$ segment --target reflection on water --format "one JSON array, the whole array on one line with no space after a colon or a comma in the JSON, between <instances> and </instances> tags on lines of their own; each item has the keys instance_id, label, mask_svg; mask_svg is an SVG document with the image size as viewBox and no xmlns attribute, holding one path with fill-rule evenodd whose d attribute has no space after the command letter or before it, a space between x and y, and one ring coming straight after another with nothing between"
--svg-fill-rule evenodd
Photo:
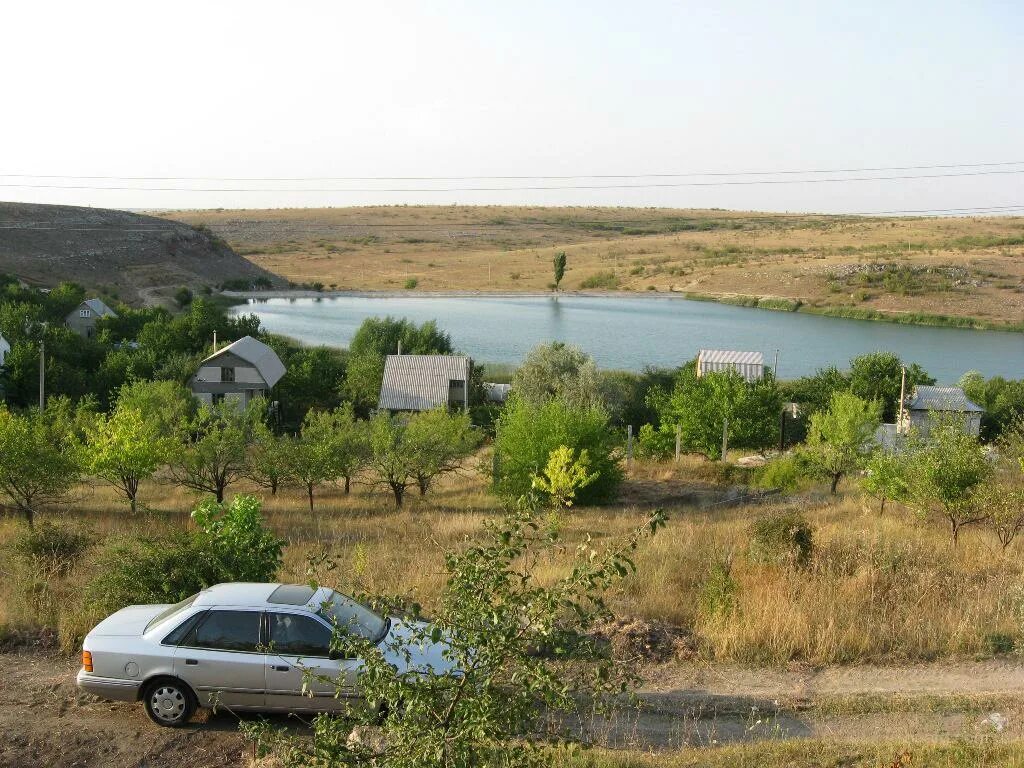
<instances>
[{"instance_id":1,"label":"reflection on water","mask_svg":"<svg viewBox=\"0 0 1024 768\"><path fill-rule=\"evenodd\" d=\"M793 378L832 364L842 367L855 355L878 350L892 350L908 361L918 362L943 383L955 383L966 370L1024 379L1024 334L910 326L760 310L673 298L563 297L415 297L371 298L363 297L260 299L234 309L235 313L256 313L268 330L315 344L346 346L365 317L404 317L419 323L433 319L450 334L456 347L480 361L516 363L537 343L557 340L578 345L592 355L602 367L639 370L648 365L677 366L704 348L761 350L770 364L778 349L780 377Z\"/></svg>"}]
</instances>

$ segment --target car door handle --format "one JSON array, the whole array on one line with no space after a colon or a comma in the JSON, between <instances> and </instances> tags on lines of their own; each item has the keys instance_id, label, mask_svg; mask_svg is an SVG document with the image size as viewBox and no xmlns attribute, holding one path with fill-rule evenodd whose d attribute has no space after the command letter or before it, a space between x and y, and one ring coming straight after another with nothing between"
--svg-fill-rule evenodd
<instances>
[{"instance_id":1,"label":"car door handle","mask_svg":"<svg viewBox=\"0 0 1024 768\"><path fill-rule=\"evenodd\" d=\"M198 665L198 660L194 659L190 659L186 658L185 660L185 664L188 665L195 666L193 665Z\"/></svg>"},{"instance_id":2,"label":"car door handle","mask_svg":"<svg viewBox=\"0 0 1024 768\"><path fill-rule=\"evenodd\" d=\"M290 671L290 667L286 665L272 665L273 670L280 672L286 672Z\"/></svg>"}]
</instances>

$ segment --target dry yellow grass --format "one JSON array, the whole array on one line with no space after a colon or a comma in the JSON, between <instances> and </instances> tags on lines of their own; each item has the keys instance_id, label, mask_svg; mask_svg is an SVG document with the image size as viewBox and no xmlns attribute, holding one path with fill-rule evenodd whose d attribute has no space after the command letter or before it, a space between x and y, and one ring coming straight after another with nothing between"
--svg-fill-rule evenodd
<instances>
[{"instance_id":1,"label":"dry yellow grass","mask_svg":"<svg viewBox=\"0 0 1024 768\"><path fill-rule=\"evenodd\" d=\"M569 267L563 287L573 291L595 275L605 274L605 286L629 291L686 292L720 296L784 297L818 305L972 317L999 324L1018 324L1024 313L1024 217L932 218L867 218L662 209L399 206L316 209L187 211L169 215L193 224L207 224L250 260L299 284L319 282L328 288L400 290L413 277L419 291L544 291L552 279L551 257L559 250L567 250ZM965 270L949 283L933 279L929 288L907 295L876 286L862 290L854 280L833 280L833 274L872 262Z\"/></svg>"},{"instance_id":2,"label":"dry yellow grass","mask_svg":"<svg viewBox=\"0 0 1024 768\"><path fill-rule=\"evenodd\" d=\"M802 571L754 563L746 557L748 522L765 512L764 507L671 507L669 526L638 553L639 573L623 582L611 603L620 614L667 622L691 630L704 655L718 659L773 664L796 660L820 664L880 660L921 659L988 653L999 634L1018 641L1024 593L1019 589L1024 568L1013 547L1005 558L983 530L970 531L954 550L944 529L893 512L880 517L853 494L834 503L826 497L798 503L817 531L812 566ZM336 490L321 495L311 516L299 490L285 490L277 497L266 496L264 509L272 529L288 540L282 580L306 581L307 555L326 550L338 560L334 581L384 593L408 593L428 606L443 585L442 550L479 535L483 521L497 516L499 507L479 475L445 478L425 500L414 496L405 511L394 511L386 495L358 485L348 498ZM153 509L133 517L106 487L83 487L74 507L40 517L83 525L101 540L118 533L152 534L186 524L194 495L154 483L141 496ZM564 515L565 554L539 565L540 578L551 578L568 567L574 546L590 534L599 546L620 536L645 519L645 508L576 509ZM5 550L0 599L0 625L30 626L55 620L37 596L29 600ZM732 553L736 591L736 610L716 619L702 615L697 605L711 563ZM51 584L65 637L71 637L93 618L83 614L77 600L90 568L87 562L64 584ZM677 478L681 471L670 465L640 465L633 474L645 478ZM9 543L23 525L19 519L0 520L0 547Z\"/></svg>"}]
</instances>

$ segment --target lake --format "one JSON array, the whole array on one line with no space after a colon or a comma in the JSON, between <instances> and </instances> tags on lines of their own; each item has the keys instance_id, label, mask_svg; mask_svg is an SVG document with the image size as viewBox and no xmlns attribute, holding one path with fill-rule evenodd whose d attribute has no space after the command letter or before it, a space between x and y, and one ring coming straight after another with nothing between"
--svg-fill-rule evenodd
<instances>
[{"instance_id":1,"label":"lake","mask_svg":"<svg viewBox=\"0 0 1024 768\"><path fill-rule=\"evenodd\" d=\"M676 298L566 296L536 297L362 297L358 296L256 299L233 309L233 313L257 313L266 329L307 343L345 347L366 317L403 317L419 323L433 319L449 333L456 348L481 362L518 363L535 344L557 340L576 345L592 355L601 367L639 371L648 365L674 367L693 357L702 348L763 351L767 365L773 364L778 349L780 378L794 378L831 364L843 367L856 355L879 350L893 351L906 361L918 362L942 383L954 384L966 370L979 370L987 376L1024 377L1024 334L1016 333L902 325L763 310Z\"/></svg>"}]
</instances>

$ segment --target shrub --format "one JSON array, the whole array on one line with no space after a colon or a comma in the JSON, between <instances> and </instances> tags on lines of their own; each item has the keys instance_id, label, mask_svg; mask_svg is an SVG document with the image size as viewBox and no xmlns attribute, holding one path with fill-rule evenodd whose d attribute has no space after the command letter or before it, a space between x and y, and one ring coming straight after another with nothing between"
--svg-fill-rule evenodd
<instances>
[{"instance_id":1,"label":"shrub","mask_svg":"<svg viewBox=\"0 0 1024 768\"><path fill-rule=\"evenodd\" d=\"M405 289L410 290L417 288L418 284L418 278L410 278L405 281L404 286Z\"/></svg>"},{"instance_id":2,"label":"shrub","mask_svg":"<svg viewBox=\"0 0 1024 768\"><path fill-rule=\"evenodd\" d=\"M807 473L806 465L798 454L788 454L769 462L755 473L754 484L760 488L785 492L791 492L796 490Z\"/></svg>"},{"instance_id":3,"label":"shrub","mask_svg":"<svg viewBox=\"0 0 1024 768\"><path fill-rule=\"evenodd\" d=\"M635 448L637 457L643 459L667 459L674 455L674 439L670 433L658 430L651 424L644 424L639 428Z\"/></svg>"},{"instance_id":4,"label":"shrub","mask_svg":"<svg viewBox=\"0 0 1024 768\"><path fill-rule=\"evenodd\" d=\"M813 531L810 525L800 513L793 511L779 511L764 516L751 523L749 531L749 557L756 562L803 568L809 563L813 548Z\"/></svg>"},{"instance_id":5,"label":"shrub","mask_svg":"<svg viewBox=\"0 0 1024 768\"><path fill-rule=\"evenodd\" d=\"M227 506L205 501L192 514L200 530L176 533L162 537L115 540L99 557L96 576L86 589L87 604L108 613L131 604L177 602L213 584L229 581L271 581L280 566L283 543L264 528L259 511L259 501L252 496L239 496Z\"/></svg>"},{"instance_id":6,"label":"shrub","mask_svg":"<svg viewBox=\"0 0 1024 768\"><path fill-rule=\"evenodd\" d=\"M731 556L717 559L710 564L706 580L701 587L698 599L698 603L702 616L711 620L729 615L736 609L737 601L738 585L731 573L732 561Z\"/></svg>"},{"instance_id":7,"label":"shrub","mask_svg":"<svg viewBox=\"0 0 1024 768\"><path fill-rule=\"evenodd\" d=\"M593 274L584 279L580 284L580 289L598 289L613 290L620 286L619 278L611 271L602 271Z\"/></svg>"},{"instance_id":8,"label":"shrub","mask_svg":"<svg viewBox=\"0 0 1024 768\"><path fill-rule=\"evenodd\" d=\"M59 526L45 520L41 525L31 529L23 529L13 543L13 551L21 559L36 573L42 572L63 576L67 575L79 561L84 553L92 544L91 537L77 528Z\"/></svg>"},{"instance_id":9,"label":"shrub","mask_svg":"<svg viewBox=\"0 0 1024 768\"><path fill-rule=\"evenodd\" d=\"M189 288L182 286L174 293L174 298L179 307L184 307L191 303L194 297L192 292Z\"/></svg>"},{"instance_id":10,"label":"shrub","mask_svg":"<svg viewBox=\"0 0 1024 768\"><path fill-rule=\"evenodd\" d=\"M589 470L599 475L594 481L578 492L576 504L583 506L605 502L614 498L623 475L620 463L620 437L607 428L608 416L602 407L579 408L571 406L557 399L541 404L530 404L514 396L498 419L494 452L494 487L499 494L514 499L529 493L532 488L532 478L543 469L555 449L564 446L578 453L586 449L590 461Z\"/></svg>"}]
</instances>

